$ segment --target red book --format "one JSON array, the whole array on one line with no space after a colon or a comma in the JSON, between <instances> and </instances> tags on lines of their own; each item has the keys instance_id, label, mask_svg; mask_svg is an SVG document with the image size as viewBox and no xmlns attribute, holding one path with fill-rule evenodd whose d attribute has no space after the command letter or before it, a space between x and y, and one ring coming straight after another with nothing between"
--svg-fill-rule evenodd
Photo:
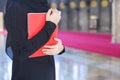
<instances>
[{"instance_id":1,"label":"red book","mask_svg":"<svg viewBox=\"0 0 120 80\"><path fill-rule=\"evenodd\" d=\"M28 13L28 39L31 39L32 38L39 33L44 26L46 22L46 13ZM55 42L54 38L57 37L58 31L58 27L57 25L49 40L45 45L52 45L56 44L56 40ZM42 56L46 56L45 55L42 51L43 47L41 47L31 55L28 57L30 58Z\"/></svg>"}]
</instances>

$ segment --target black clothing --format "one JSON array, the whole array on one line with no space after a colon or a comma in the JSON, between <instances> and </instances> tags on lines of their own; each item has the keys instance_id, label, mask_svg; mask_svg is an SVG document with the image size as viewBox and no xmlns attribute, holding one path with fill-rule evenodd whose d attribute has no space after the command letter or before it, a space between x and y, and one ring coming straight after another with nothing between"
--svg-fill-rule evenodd
<instances>
[{"instance_id":1,"label":"black clothing","mask_svg":"<svg viewBox=\"0 0 120 80\"><path fill-rule=\"evenodd\" d=\"M6 11L4 19L5 19L5 26L8 32L7 38L6 49L7 51L7 48L11 47L13 52L13 67L12 76L12 80L55 80L55 72L54 61L53 56L47 56L35 58L29 59L28 56L29 56L45 44L50 38L50 37L54 30L56 26L55 24L49 21L47 21L43 29L35 36L32 39L28 40L27 23L27 13L36 13L47 12L49 8L46 1L48 0L39 0L39 3L38 0L8 0L6 8ZM64 52L64 50L60 53L60 54ZM43 78L44 77L46 78Z\"/></svg>"},{"instance_id":2,"label":"black clothing","mask_svg":"<svg viewBox=\"0 0 120 80\"><path fill-rule=\"evenodd\" d=\"M38 11L34 11L26 5L16 1L11 1L13 0L9 1L9 3L7 3L5 18L5 25L7 30L8 30L7 44L6 48L7 47L11 46L13 50L13 53L18 53L16 54L18 55L14 54L14 58L16 57L23 60L25 58L32 54L34 52L45 44L49 39L56 26L56 25L51 22L46 22L46 24L44 28L34 37L32 39L28 40L27 35L28 37L27 26L27 13L37 12ZM46 9L40 8L39 10L41 9L40 13L41 12L46 12L48 11L48 7L43 7Z\"/></svg>"},{"instance_id":3,"label":"black clothing","mask_svg":"<svg viewBox=\"0 0 120 80\"><path fill-rule=\"evenodd\" d=\"M45 57L30 58L29 60L29 58L21 62L16 60L14 60L13 66L14 64L13 69L14 69L13 72L12 76L12 80L55 80L55 65L54 67L55 63L54 65L54 60L53 56L43 56Z\"/></svg>"}]
</instances>

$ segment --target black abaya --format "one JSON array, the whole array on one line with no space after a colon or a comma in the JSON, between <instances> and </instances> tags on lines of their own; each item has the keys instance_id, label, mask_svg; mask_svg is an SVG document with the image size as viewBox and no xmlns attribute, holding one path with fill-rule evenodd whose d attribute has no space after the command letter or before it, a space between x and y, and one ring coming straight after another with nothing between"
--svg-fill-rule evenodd
<instances>
[{"instance_id":1,"label":"black abaya","mask_svg":"<svg viewBox=\"0 0 120 80\"><path fill-rule=\"evenodd\" d=\"M7 39L6 47L6 51L9 55L9 52L7 52L7 48L11 47L11 48L13 52L13 61L12 76L12 80L55 80L55 69L54 60L53 56L48 56L33 58L28 58L28 56L29 56L45 44L50 38L50 37L54 30L56 26L55 24L49 21L47 21L43 29L35 36L32 39L28 40L27 35L28 37L27 30L27 13L36 13L47 12L49 8L47 4L47 0L8 0L6 8L6 11L4 19L5 19L5 25L8 32ZM60 53L60 54L64 52L64 50Z\"/></svg>"}]
</instances>

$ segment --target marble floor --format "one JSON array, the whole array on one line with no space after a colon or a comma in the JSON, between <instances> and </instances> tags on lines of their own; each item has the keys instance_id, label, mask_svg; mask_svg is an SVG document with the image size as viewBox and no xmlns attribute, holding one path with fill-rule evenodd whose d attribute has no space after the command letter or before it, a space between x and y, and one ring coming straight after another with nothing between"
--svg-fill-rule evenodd
<instances>
[{"instance_id":1,"label":"marble floor","mask_svg":"<svg viewBox=\"0 0 120 80\"><path fill-rule=\"evenodd\" d=\"M103 55L92 53L79 50L72 49L70 48L66 48L66 51L63 55L55 56L56 70L56 80L120 80L120 59L118 58L105 56ZM11 74L11 66L12 62L9 58L5 53L5 41L6 37L4 35L0 34L0 80L10 80Z\"/></svg>"}]
</instances>

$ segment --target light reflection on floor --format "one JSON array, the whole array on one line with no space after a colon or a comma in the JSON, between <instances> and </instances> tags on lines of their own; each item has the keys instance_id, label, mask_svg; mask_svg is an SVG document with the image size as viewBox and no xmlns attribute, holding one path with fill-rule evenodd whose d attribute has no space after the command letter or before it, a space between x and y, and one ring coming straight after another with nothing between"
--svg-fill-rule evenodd
<instances>
[{"instance_id":1,"label":"light reflection on floor","mask_svg":"<svg viewBox=\"0 0 120 80\"><path fill-rule=\"evenodd\" d=\"M5 51L5 36L1 35L0 36L0 80L10 80L11 73L11 69L12 61L8 58L10 57L6 56Z\"/></svg>"},{"instance_id":2,"label":"light reflection on floor","mask_svg":"<svg viewBox=\"0 0 120 80\"><path fill-rule=\"evenodd\" d=\"M57 79L55 80L120 80L120 59L112 57L109 57L97 54L90 53L82 51L80 51L73 49L67 48L66 53L63 53L65 54L59 56L55 56L56 68L56 77ZM5 53L5 36L1 35L0 36L0 80L10 80L11 72L11 68L12 62Z\"/></svg>"}]
</instances>

